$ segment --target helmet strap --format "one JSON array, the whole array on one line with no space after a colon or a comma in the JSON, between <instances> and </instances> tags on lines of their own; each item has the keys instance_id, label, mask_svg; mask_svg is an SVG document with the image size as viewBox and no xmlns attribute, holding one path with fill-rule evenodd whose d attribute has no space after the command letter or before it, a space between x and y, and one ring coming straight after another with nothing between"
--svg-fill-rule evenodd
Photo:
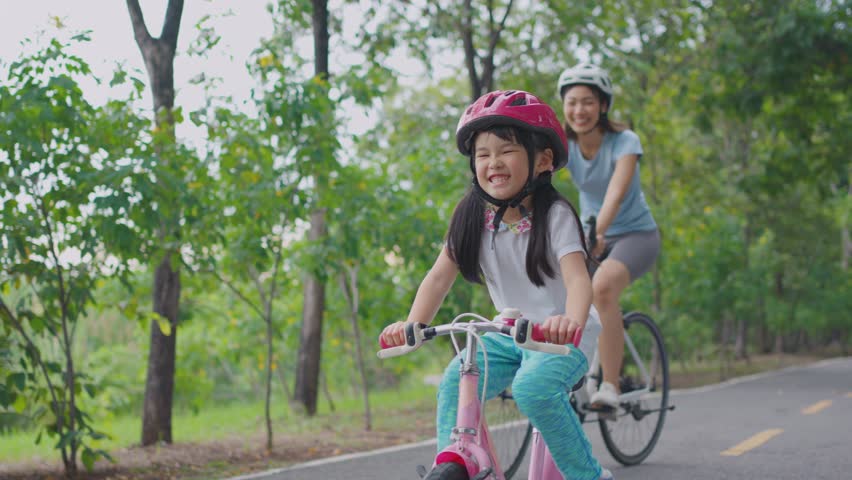
<instances>
[{"instance_id":1,"label":"helmet strap","mask_svg":"<svg viewBox=\"0 0 852 480\"><path fill-rule=\"evenodd\" d=\"M494 232L498 231L503 217L509 208L518 208L522 217L528 213L526 208L522 203L525 198L533 193L540 187L551 183L551 172L543 172L534 179L526 181L527 183L521 191L511 199L497 199L488 194L479 184L475 176L471 182L476 195L483 200L497 207L493 222Z\"/></svg>"}]
</instances>

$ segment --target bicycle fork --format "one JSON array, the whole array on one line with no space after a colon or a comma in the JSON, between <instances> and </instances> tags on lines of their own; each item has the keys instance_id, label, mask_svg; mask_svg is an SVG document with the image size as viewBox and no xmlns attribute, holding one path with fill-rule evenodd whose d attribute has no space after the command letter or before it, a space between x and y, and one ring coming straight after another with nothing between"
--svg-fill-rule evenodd
<instances>
[{"instance_id":1,"label":"bicycle fork","mask_svg":"<svg viewBox=\"0 0 852 480\"><path fill-rule=\"evenodd\" d=\"M456 426L452 431L451 438L452 443L436 455L433 467L441 463L454 462L466 466L469 478L479 480L504 480L504 476L495 453L482 410L478 389L480 372L476 362L476 340L468 334L466 344L466 355L460 369L459 396Z\"/></svg>"}]
</instances>

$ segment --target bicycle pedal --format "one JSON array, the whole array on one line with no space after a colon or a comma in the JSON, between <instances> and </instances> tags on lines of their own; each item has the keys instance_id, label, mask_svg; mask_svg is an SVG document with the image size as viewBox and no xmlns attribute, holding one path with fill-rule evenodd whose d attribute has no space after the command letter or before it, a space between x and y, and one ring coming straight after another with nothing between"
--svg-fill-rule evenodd
<instances>
[{"instance_id":1,"label":"bicycle pedal","mask_svg":"<svg viewBox=\"0 0 852 480\"><path fill-rule=\"evenodd\" d=\"M617 421L617 410L613 409L609 409L611 410L597 412L597 415L599 419L603 419L607 421L613 421L611 422Z\"/></svg>"},{"instance_id":2,"label":"bicycle pedal","mask_svg":"<svg viewBox=\"0 0 852 480\"><path fill-rule=\"evenodd\" d=\"M417 465L416 467L416 471L419 476L421 479L425 477L428 472L427 473L427 468L423 465Z\"/></svg>"},{"instance_id":3,"label":"bicycle pedal","mask_svg":"<svg viewBox=\"0 0 852 480\"><path fill-rule=\"evenodd\" d=\"M590 412L596 413L600 417L609 420L615 420L617 415L617 408L610 406L606 405L592 404L585 404L584 409Z\"/></svg>"}]
</instances>

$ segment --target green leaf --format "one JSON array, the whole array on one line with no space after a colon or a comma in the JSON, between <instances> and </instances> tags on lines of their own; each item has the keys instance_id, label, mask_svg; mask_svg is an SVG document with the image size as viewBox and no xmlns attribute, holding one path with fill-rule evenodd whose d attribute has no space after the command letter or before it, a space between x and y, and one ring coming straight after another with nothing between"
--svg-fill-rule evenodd
<instances>
[{"instance_id":1,"label":"green leaf","mask_svg":"<svg viewBox=\"0 0 852 480\"><path fill-rule=\"evenodd\" d=\"M166 336L170 336L172 331L171 323L167 318L155 312L152 312L150 318L157 323L162 334Z\"/></svg>"},{"instance_id":2,"label":"green leaf","mask_svg":"<svg viewBox=\"0 0 852 480\"><path fill-rule=\"evenodd\" d=\"M7 385L16 387L19 391L23 391L26 386L26 373L15 373L7 377Z\"/></svg>"},{"instance_id":3,"label":"green leaf","mask_svg":"<svg viewBox=\"0 0 852 480\"><path fill-rule=\"evenodd\" d=\"M86 467L87 471L91 471L93 469L97 456L94 451L87 447L82 450L81 456L81 460Z\"/></svg>"}]
</instances>

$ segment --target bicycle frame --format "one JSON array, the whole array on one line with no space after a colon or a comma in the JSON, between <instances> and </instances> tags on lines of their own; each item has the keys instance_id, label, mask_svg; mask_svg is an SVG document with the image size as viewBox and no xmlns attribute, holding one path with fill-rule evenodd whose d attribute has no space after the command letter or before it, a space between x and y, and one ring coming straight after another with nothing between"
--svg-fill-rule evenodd
<instances>
[{"instance_id":1,"label":"bicycle frame","mask_svg":"<svg viewBox=\"0 0 852 480\"><path fill-rule=\"evenodd\" d=\"M438 335L457 332L466 334L464 359L460 368L459 396L456 426L452 431L451 437L452 443L436 455L432 468L447 462L454 462L465 467L471 480L506 480L496 456L487 424L483 414L484 396L480 397L478 390L480 372L477 362L477 337L478 333L497 332L511 335L519 347L557 354L571 354L571 349L567 346L544 343L537 326L522 318L517 309L505 309L493 322L474 314L460 314L451 324L428 328L421 326L410 325L406 331L406 345L384 349L377 354L382 358L408 353L420 347L423 341ZM528 480L564 480L538 431L534 430L532 453ZM457 327L457 321L464 317L472 317L482 321ZM579 345L582 331L577 331L573 339L574 346ZM458 348L453 337L453 344Z\"/></svg>"},{"instance_id":2,"label":"bicycle frame","mask_svg":"<svg viewBox=\"0 0 852 480\"><path fill-rule=\"evenodd\" d=\"M628 349L639 370L641 377L645 380L644 385L651 385L651 376L646 367L645 364L634 345L627 331L625 329L624 336L625 345ZM572 393L577 401L577 406L585 413L600 413L587 407L590 405L590 397L585 386ZM588 371L586 375L586 380L589 386L593 389L597 386L595 378L598 373L600 366L599 351L596 349ZM625 403L637 400L651 391L648 386L625 393L619 394L619 403Z\"/></svg>"},{"instance_id":3,"label":"bicycle frame","mask_svg":"<svg viewBox=\"0 0 852 480\"><path fill-rule=\"evenodd\" d=\"M482 405L478 393L478 385L480 373L476 360L477 341L469 331L466 336L466 354L461 367L459 387L459 396L456 426L452 432L451 439L453 443L437 454L433 466L450 461L462 464L466 467L469 478L473 478L481 472L490 468L494 478L501 480L505 478L494 451L489 431L482 410Z\"/></svg>"}]
</instances>

